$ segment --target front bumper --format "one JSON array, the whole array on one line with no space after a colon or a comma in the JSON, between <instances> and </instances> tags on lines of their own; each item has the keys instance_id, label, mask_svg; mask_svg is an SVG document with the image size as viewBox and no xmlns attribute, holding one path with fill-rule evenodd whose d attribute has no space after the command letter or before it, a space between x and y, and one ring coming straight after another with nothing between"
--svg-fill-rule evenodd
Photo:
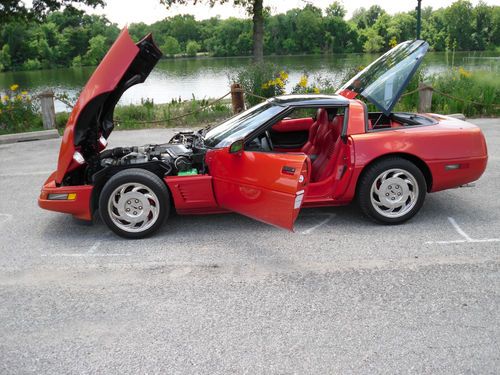
<instances>
[{"instance_id":1,"label":"front bumper","mask_svg":"<svg viewBox=\"0 0 500 375\"><path fill-rule=\"evenodd\" d=\"M71 214L77 218L88 221L92 220L91 201L93 185L65 186L57 187L55 181L55 172L49 176L43 186L38 201L39 206L44 209L58 212ZM56 194L68 194L71 199L49 199L50 195L54 196Z\"/></svg>"}]
</instances>

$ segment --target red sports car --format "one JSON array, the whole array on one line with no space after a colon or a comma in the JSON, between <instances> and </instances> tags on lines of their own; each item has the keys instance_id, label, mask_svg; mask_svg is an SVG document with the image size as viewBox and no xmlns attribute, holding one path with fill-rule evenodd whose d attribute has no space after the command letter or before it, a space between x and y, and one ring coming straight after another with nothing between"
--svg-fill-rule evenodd
<instances>
[{"instance_id":1,"label":"red sports car","mask_svg":"<svg viewBox=\"0 0 500 375\"><path fill-rule=\"evenodd\" d=\"M423 204L426 193L452 188L477 180L485 170L487 162L487 147L481 130L472 124L449 117L432 114L395 113L391 111L427 52L428 44L421 40L404 42L380 57L341 88L337 95L291 95L272 98L233 117L216 127L177 134L168 142L134 147L122 147L104 150L113 128L113 111L123 92L133 85L144 82L162 54L149 35L135 45L124 29L84 88L67 123L60 150L57 169L45 182L38 201L41 208L72 214L80 219L90 220L98 209L104 222L118 235L130 238L141 238L153 233L163 224L174 208L179 214L200 214L234 212L280 227L292 230L301 207L312 207L345 205L357 198L363 212L376 221L388 224L402 223L416 214ZM373 103L380 111L369 112L364 102L356 99L358 95Z\"/></svg>"}]
</instances>

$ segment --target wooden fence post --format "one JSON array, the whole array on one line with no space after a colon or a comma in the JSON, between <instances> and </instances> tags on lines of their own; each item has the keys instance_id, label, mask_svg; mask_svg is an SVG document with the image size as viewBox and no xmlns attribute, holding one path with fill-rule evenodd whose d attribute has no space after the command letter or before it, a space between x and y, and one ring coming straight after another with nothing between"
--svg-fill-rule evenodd
<instances>
[{"instance_id":1,"label":"wooden fence post","mask_svg":"<svg viewBox=\"0 0 500 375\"><path fill-rule=\"evenodd\" d=\"M56 121L54 101L54 93L51 89L38 94L40 99L42 116L43 126L44 129L54 129L56 126Z\"/></svg>"},{"instance_id":2,"label":"wooden fence post","mask_svg":"<svg viewBox=\"0 0 500 375\"><path fill-rule=\"evenodd\" d=\"M241 85L237 83L235 83L231 85L231 91L232 109L234 114L241 112L245 109L244 100L244 94Z\"/></svg>"},{"instance_id":3,"label":"wooden fence post","mask_svg":"<svg viewBox=\"0 0 500 375\"><path fill-rule=\"evenodd\" d=\"M418 99L418 108L417 106L418 113L427 113L431 111L432 101L433 91L432 87L428 85L423 83L419 83L419 88L418 86L419 92Z\"/></svg>"}]
</instances>

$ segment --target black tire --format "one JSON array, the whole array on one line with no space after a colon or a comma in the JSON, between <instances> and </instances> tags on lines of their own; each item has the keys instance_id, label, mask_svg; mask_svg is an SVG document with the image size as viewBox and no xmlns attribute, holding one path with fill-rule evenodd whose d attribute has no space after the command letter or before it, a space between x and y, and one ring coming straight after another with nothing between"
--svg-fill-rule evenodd
<instances>
[{"instance_id":1,"label":"black tire","mask_svg":"<svg viewBox=\"0 0 500 375\"><path fill-rule=\"evenodd\" d=\"M123 170L119 172L110 178L104 186L99 197L99 211L102 219L112 231L122 237L126 238L137 239L146 237L152 234L160 228L168 217L170 212L170 193L165 183L158 176L148 171L136 168ZM143 230L139 227L133 227L134 222L111 217L111 211L119 214L117 207L122 208L122 203L124 206L121 210L124 215L124 210L133 211L137 209L138 217L145 217L145 220L135 225L145 225ZM126 197L115 191L121 187L126 186L133 187L136 183L137 192L130 190L125 190L125 194L142 194L142 198L138 196L139 200L130 199L125 202L121 202L121 196ZM140 203L131 203L138 206L131 208L126 208L125 204L129 204L133 201ZM110 202L113 194L115 200ZM151 208L146 212L146 206ZM132 212L125 214L132 215ZM154 199L147 198L152 196ZM129 224L129 228L125 227Z\"/></svg>"},{"instance_id":2,"label":"black tire","mask_svg":"<svg viewBox=\"0 0 500 375\"><path fill-rule=\"evenodd\" d=\"M390 157L379 161L370 166L363 173L358 183L357 196L358 203L363 213L369 218L376 222L384 224L400 224L410 219L419 211L423 204L427 190L427 186L425 178L421 170L413 163L403 158L397 157ZM398 176L397 172L390 172L386 183L379 185L380 181L383 181L382 174L392 170L399 170L404 171L412 176L414 180L410 178L402 179L405 181L414 181L418 187L418 190L413 187L414 183L409 183L400 185L396 184L396 188L388 189L393 186L387 184L390 184L391 173L395 174L391 176ZM397 194L402 195L400 202L404 202L402 207L399 212L399 216L393 217L389 217L391 214L389 206L382 206L386 200L390 203L389 199L400 199ZM408 189L408 198L405 202L403 197L406 197L402 190L396 190L394 189ZM372 192L372 186L375 189L380 189L379 193ZM398 212L393 212L392 215L398 215ZM379 211L388 210L384 214ZM374 185L376 180L379 181Z\"/></svg>"}]
</instances>

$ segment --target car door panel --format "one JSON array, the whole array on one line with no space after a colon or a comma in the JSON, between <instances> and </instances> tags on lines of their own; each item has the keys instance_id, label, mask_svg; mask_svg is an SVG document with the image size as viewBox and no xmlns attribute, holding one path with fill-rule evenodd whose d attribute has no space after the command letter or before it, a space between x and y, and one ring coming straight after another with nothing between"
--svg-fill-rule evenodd
<instances>
[{"instance_id":1,"label":"car door panel","mask_svg":"<svg viewBox=\"0 0 500 375\"><path fill-rule=\"evenodd\" d=\"M214 194L219 206L263 222L279 227L291 230L300 210L309 178L310 162L306 155L299 153L293 153L287 154L246 151L242 151L236 154L229 153L227 148L216 150L212 150L207 153L206 161L213 179ZM299 183L300 175L304 181Z\"/></svg>"},{"instance_id":2,"label":"car door panel","mask_svg":"<svg viewBox=\"0 0 500 375\"><path fill-rule=\"evenodd\" d=\"M299 118L297 119L286 119L282 120L273 126L271 130L271 137L275 150L281 152L299 152L308 139L309 133L309 129L314 122L313 118Z\"/></svg>"}]
</instances>

